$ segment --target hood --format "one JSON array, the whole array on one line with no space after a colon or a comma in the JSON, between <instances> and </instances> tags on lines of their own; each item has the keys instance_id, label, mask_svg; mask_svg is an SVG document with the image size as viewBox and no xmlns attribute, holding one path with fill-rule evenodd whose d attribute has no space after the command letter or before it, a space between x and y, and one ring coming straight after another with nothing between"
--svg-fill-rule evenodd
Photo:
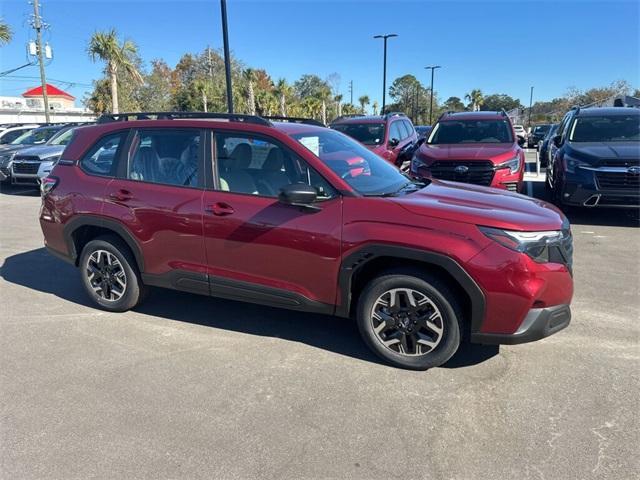
<instances>
[{"instance_id":1,"label":"hood","mask_svg":"<svg viewBox=\"0 0 640 480\"><path fill-rule=\"evenodd\" d=\"M509 160L518 154L517 147L513 144L486 144L476 143L459 145L455 144L447 145L433 145L423 144L418 151L423 160L425 157L432 160L489 160L498 163Z\"/></svg>"},{"instance_id":2,"label":"hood","mask_svg":"<svg viewBox=\"0 0 640 480\"><path fill-rule=\"evenodd\" d=\"M366 148L379 155L387 150L383 144L380 145L364 145Z\"/></svg>"},{"instance_id":3,"label":"hood","mask_svg":"<svg viewBox=\"0 0 640 480\"><path fill-rule=\"evenodd\" d=\"M616 159L637 159L640 155L640 144L637 142L605 142L583 143L569 143L570 151L568 153L584 157L585 160Z\"/></svg>"},{"instance_id":4,"label":"hood","mask_svg":"<svg viewBox=\"0 0 640 480\"><path fill-rule=\"evenodd\" d=\"M417 192L400 197L392 197L393 201L412 213L432 217L490 227L521 231L560 230L565 217L555 206L533 198L503 190L467 184L433 180L429 185Z\"/></svg>"},{"instance_id":5,"label":"hood","mask_svg":"<svg viewBox=\"0 0 640 480\"><path fill-rule=\"evenodd\" d=\"M42 161L50 157L56 157L60 155L63 151L65 149L65 145L43 145L41 146L33 146L25 148L16 153L19 156L26 156L39 157Z\"/></svg>"},{"instance_id":6,"label":"hood","mask_svg":"<svg viewBox=\"0 0 640 480\"><path fill-rule=\"evenodd\" d=\"M4 145L0 147L0 155L2 155L6 153L10 153L15 152L19 150L31 147L33 147L33 145L14 145L8 144L10 145Z\"/></svg>"}]
</instances>

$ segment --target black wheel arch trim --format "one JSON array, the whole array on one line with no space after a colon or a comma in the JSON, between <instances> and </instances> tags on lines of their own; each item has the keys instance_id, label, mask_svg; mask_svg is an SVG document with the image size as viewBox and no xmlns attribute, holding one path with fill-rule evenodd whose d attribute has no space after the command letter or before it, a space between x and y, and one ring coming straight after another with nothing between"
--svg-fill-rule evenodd
<instances>
[{"instance_id":1,"label":"black wheel arch trim","mask_svg":"<svg viewBox=\"0 0 640 480\"><path fill-rule=\"evenodd\" d=\"M455 279L471 300L471 332L479 332L483 322L485 313L485 295L475 281L457 261L445 255L425 250L382 244L368 244L348 254L342 261L339 273L339 286L341 298L340 304L336 306L335 314L342 317L349 317L352 299L351 291L354 274L370 261L382 257L393 257L405 260L413 260L435 265L444 269Z\"/></svg>"},{"instance_id":2,"label":"black wheel arch trim","mask_svg":"<svg viewBox=\"0 0 640 480\"><path fill-rule=\"evenodd\" d=\"M81 252L77 252L73 234L81 227L90 226L105 228L113 231L121 237L131 250L133 254L140 272L144 272L144 258L138 243L132 233L122 224L115 220L95 215L85 214L81 214L75 216L64 225L63 232L69 256L76 265Z\"/></svg>"}]
</instances>

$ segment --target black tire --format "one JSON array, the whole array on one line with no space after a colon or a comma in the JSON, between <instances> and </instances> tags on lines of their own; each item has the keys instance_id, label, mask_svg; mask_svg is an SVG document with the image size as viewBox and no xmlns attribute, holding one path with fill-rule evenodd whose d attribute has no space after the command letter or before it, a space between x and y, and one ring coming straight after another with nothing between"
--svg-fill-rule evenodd
<instances>
[{"instance_id":1,"label":"black tire","mask_svg":"<svg viewBox=\"0 0 640 480\"><path fill-rule=\"evenodd\" d=\"M102 309L114 312L123 312L131 309L138 305L146 292L141 280L137 265L129 248L121 239L114 235L104 235L96 238L88 242L84 247L80 256L79 267L83 285L90 298ZM87 268L90 256L99 250L109 252L116 257L121 266L124 273L126 285L124 292L118 300L107 300L97 293L91 285Z\"/></svg>"},{"instance_id":2,"label":"black tire","mask_svg":"<svg viewBox=\"0 0 640 480\"><path fill-rule=\"evenodd\" d=\"M424 370L444 364L455 354L461 342L462 322L462 311L454 293L444 282L434 276L418 270L406 269L399 269L385 272L368 283L360 295L357 307L356 319L361 336L369 348L381 358L390 364L397 367L414 370ZM384 345L381 338L375 333L372 317L373 311L379 298L390 289L413 289L428 298L439 311L441 320L442 332L439 342L433 349L423 354L411 355L399 353Z\"/></svg>"}]
</instances>

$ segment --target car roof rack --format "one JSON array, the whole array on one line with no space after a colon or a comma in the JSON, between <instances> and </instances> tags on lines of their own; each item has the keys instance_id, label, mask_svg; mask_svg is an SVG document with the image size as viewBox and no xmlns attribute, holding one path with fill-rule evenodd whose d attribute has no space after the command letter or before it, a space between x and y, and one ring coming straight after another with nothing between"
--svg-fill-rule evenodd
<instances>
[{"instance_id":1,"label":"car roof rack","mask_svg":"<svg viewBox=\"0 0 640 480\"><path fill-rule=\"evenodd\" d=\"M319 121L311 118L298 117L280 116L263 116L260 117L269 120L286 122L293 123L307 124L310 125L325 127L326 125Z\"/></svg>"},{"instance_id":2,"label":"car roof rack","mask_svg":"<svg viewBox=\"0 0 640 480\"><path fill-rule=\"evenodd\" d=\"M340 115L340 116L333 119L331 123L345 119L352 118L362 117L366 117L366 115L364 114L343 114L345 115Z\"/></svg>"},{"instance_id":3,"label":"car roof rack","mask_svg":"<svg viewBox=\"0 0 640 480\"><path fill-rule=\"evenodd\" d=\"M132 113L103 114L97 119L96 123L101 124L120 121L143 120L148 120L152 119L161 120L186 119L221 119L233 122L250 123L265 126L272 126L271 122L259 116L254 115L205 112L130 112Z\"/></svg>"}]
</instances>

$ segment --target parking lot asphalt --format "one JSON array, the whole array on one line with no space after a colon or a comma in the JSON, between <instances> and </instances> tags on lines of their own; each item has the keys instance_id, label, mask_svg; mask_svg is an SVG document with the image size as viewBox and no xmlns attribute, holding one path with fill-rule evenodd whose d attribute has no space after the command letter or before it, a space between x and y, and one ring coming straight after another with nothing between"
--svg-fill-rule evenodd
<instances>
[{"instance_id":1,"label":"parking lot asphalt","mask_svg":"<svg viewBox=\"0 0 640 480\"><path fill-rule=\"evenodd\" d=\"M4 188L0 196L3 226L0 236L0 479L174 478L275 479L347 478L356 479L632 479L640 472L640 232L637 214L621 211L589 210L571 215L575 245L575 293L572 324L566 330L540 342L518 346L464 347L446 366L425 372L404 371L381 364L363 345L354 324L343 319L285 311L156 289L142 306L126 314L111 314L92 308L82 289L77 271L46 253L37 220L39 197L23 188ZM545 191L539 177L528 174L530 193L542 197Z\"/></svg>"}]
</instances>

